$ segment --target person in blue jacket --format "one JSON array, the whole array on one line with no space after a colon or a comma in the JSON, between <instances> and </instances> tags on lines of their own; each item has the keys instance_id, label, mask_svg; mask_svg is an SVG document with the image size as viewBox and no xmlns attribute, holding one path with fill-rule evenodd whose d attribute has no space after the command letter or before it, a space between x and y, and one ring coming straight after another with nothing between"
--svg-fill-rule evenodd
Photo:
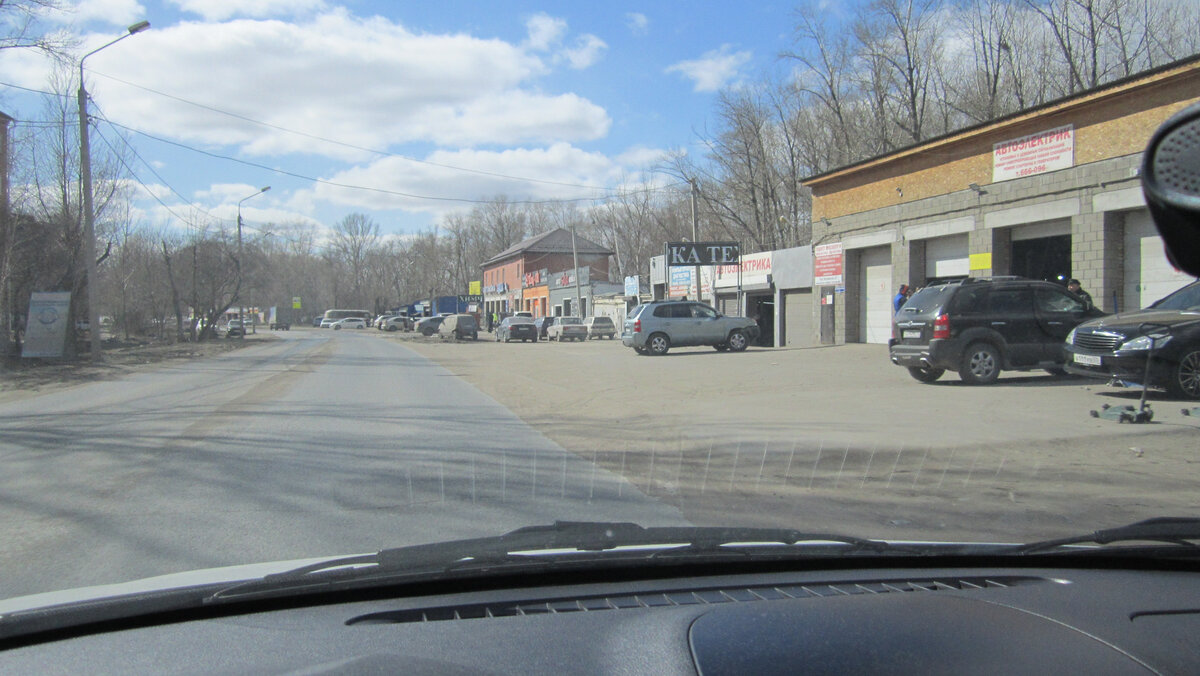
<instances>
[{"instance_id":1,"label":"person in blue jacket","mask_svg":"<svg viewBox=\"0 0 1200 676\"><path fill-rule=\"evenodd\" d=\"M903 283L900 287L899 291L893 299L894 313L898 312L907 300L909 296L909 286Z\"/></svg>"}]
</instances>

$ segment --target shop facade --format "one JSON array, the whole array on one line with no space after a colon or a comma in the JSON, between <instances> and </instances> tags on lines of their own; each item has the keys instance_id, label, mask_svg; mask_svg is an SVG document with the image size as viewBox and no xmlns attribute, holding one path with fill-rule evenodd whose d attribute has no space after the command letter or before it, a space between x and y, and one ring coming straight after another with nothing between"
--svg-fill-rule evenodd
<instances>
[{"instance_id":1,"label":"shop facade","mask_svg":"<svg viewBox=\"0 0 1200 676\"><path fill-rule=\"evenodd\" d=\"M1142 307L1192 280L1169 265L1143 199L1139 178L1142 151L1154 130L1175 112L1200 99L1200 60L1191 59L805 180L813 192L814 245L841 247L841 274L823 278L810 306L826 342L886 343L891 335L893 299L902 284L917 286L963 278L1011 275L1059 282L1077 278L1099 308L1111 312Z\"/></svg>"}]
</instances>

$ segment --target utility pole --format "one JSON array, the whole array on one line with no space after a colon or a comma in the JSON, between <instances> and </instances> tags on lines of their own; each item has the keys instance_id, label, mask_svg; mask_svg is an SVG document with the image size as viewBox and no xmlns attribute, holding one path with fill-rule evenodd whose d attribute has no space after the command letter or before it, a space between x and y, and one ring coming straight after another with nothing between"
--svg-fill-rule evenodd
<instances>
[{"instance_id":1,"label":"utility pole","mask_svg":"<svg viewBox=\"0 0 1200 676\"><path fill-rule=\"evenodd\" d=\"M698 242L698 219L697 204L698 188L696 180L693 178L689 180L691 187L691 206L692 228L692 243ZM695 300L701 300L700 266L696 265L693 269L693 278L695 285Z\"/></svg>"},{"instance_id":2,"label":"utility pole","mask_svg":"<svg viewBox=\"0 0 1200 676\"><path fill-rule=\"evenodd\" d=\"M575 311L575 315L582 318L581 305L581 281L580 277L576 243L575 226L571 225L571 231L572 251L574 268L575 282L575 296L576 302Z\"/></svg>"},{"instance_id":3,"label":"utility pole","mask_svg":"<svg viewBox=\"0 0 1200 676\"><path fill-rule=\"evenodd\" d=\"M11 257L14 230L9 208L10 177L9 172L10 165L9 154L9 125L15 119L0 111L0 178L0 245L3 249L0 253L0 305L0 330L4 330L3 339L0 343L0 358L7 357L12 347L14 306L9 283L9 261Z\"/></svg>"},{"instance_id":4,"label":"utility pole","mask_svg":"<svg viewBox=\"0 0 1200 676\"><path fill-rule=\"evenodd\" d=\"M128 27L127 33L84 55L79 61L79 75L80 81L77 96L79 123L81 188L84 232L83 253L85 260L85 276L90 349L92 363L98 363L101 359L102 330L100 325L97 280L98 275L95 246L95 217L93 204L89 130L87 111L87 95L84 76L84 63L87 58L125 38L150 27L149 21L140 21Z\"/></svg>"},{"instance_id":5,"label":"utility pole","mask_svg":"<svg viewBox=\"0 0 1200 676\"><path fill-rule=\"evenodd\" d=\"M270 186L265 186L253 194L239 200L237 207L237 235L238 257L238 288L237 298L239 305L239 320L241 323L241 334L239 338L244 340L246 333L246 325L245 308L242 302L243 270L244 266L243 253L243 243L242 228L243 224L241 212L241 206L243 202L257 196L270 190Z\"/></svg>"}]
</instances>

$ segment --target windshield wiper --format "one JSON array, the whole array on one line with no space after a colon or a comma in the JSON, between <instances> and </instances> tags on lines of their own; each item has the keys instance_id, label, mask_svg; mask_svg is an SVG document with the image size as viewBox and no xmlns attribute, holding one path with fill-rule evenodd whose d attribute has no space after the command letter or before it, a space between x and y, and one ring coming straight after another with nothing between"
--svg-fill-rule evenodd
<instances>
[{"instance_id":1,"label":"windshield wiper","mask_svg":"<svg viewBox=\"0 0 1200 676\"><path fill-rule=\"evenodd\" d=\"M1033 542L1017 546L1011 552L1015 554L1033 554L1051 551L1072 545L1094 543L1100 545L1105 545L1122 542L1161 542L1199 550L1200 544L1194 541L1200 540L1200 518L1180 517L1159 517L1109 529L1101 529L1088 534L1056 539Z\"/></svg>"},{"instance_id":2,"label":"windshield wiper","mask_svg":"<svg viewBox=\"0 0 1200 676\"><path fill-rule=\"evenodd\" d=\"M574 555L604 552L622 548L634 548L621 554L639 558L653 558L665 554L677 556L746 554L749 547L761 550L763 545L829 544L837 557L865 552L880 553L924 554L924 550L860 537L776 528L688 527L644 527L628 522L559 522L549 525L524 527L499 536L460 540L387 549L374 554L335 558L226 588L212 595L208 600L214 601L328 585L353 580L447 572L467 568L494 568L505 565L542 564L548 561L547 553ZM781 553L783 547L770 547L770 553Z\"/></svg>"}]
</instances>

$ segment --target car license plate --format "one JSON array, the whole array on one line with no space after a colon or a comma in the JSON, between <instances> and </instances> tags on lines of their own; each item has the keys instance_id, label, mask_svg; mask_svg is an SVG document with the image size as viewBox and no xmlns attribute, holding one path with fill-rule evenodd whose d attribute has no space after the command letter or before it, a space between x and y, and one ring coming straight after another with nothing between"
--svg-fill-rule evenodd
<instances>
[{"instance_id":1,"label":"car license plate","mask_svg":"<svg viewBox=\"0 0 1200 676\"><path fill-rule=\"evenodd\" d=\"M902 333L902 337L906 339L917 339L921 338L921 330L904 330Z\"/></svg>"},{"instance_id":2,"label":"car license plate","mask_svg":"<svg viewBox=\"0 0 1200 676\"><path fill-rule=\"evenodd\" d=\"M1079 354L1073 354L1073 360L1075 363L1092 366L1102 366L1102 360L1100 356L1095 356Z\"/></svg>"}]
</instances>

